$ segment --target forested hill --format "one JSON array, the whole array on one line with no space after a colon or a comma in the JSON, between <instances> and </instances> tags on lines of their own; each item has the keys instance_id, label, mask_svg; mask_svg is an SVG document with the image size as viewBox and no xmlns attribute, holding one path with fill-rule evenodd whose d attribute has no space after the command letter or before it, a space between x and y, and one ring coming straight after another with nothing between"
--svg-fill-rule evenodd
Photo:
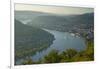
<instances>
[{"instance_id":1,"label":"forested hill","mask_svg":"<svg viewBox=\"0 0 100 69\"><path fill-rule=\"evenodd\" d=\"M34 27L29 26L21 23L20 21L16 20L15 21L15 53L16 59L15 57L16 60L20 58L32 55L37 51L43 50L44 49L51 45L54 39L54 36L47 32L41 29Z\"/></svg>"}]
</instances>

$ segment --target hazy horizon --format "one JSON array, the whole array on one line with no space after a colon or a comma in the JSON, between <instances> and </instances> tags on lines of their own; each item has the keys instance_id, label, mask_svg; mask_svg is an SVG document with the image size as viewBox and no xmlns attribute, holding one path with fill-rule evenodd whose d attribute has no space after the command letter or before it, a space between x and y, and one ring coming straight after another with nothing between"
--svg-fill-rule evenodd
<instances>
[{"instance_id":1,"label":"hazy horizon","mask_svg":"<svg viewBox=\"0 0 100 69\"><path fill-rule=\"evenodd\" d=\"M15 11L30 11L41 12L48 13L59 14L64 15L62 14L70 15L75 14L79 14L90 13L94 12L94 9L92 8L76 7L62 6L49 6L39 5L25 4L15 4Z\"/></svg>"}]
</instances>

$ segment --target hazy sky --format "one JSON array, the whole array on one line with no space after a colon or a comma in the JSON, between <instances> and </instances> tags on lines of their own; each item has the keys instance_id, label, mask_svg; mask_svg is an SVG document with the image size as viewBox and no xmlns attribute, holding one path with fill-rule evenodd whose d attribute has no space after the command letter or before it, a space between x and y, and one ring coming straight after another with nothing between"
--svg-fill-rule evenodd
<instances>
[{"instance_id":1,"label":"hazy sky","mask_svg":"<svg viewBox=\"0 0 100 69\"><path fill-rule=\"evenodd\" d=\"M93 8L89 8L75 7L67 7L61 6L63 7L51 6L44 6L38 5L34 5L30 4L32 5L24 4L15 4L15 10L20 11L25 11L23 10L29 11L33 11L44 12L48 13L61 14L69 14L67 15L74 14L80 14L89 13L94 11Z\"/></svg>"}]
</instances>

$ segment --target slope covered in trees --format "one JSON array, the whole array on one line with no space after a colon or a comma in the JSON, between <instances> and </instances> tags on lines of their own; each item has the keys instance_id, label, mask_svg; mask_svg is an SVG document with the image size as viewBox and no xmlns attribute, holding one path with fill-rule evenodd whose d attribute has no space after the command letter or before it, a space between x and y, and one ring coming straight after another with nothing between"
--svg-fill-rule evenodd
<instances>
[{"instance_id":1,"label":"slope covered in trees","mask_svg":"<svg viewBox=\"0 0 100 69\"><path fill-rule=\"evenodd\" d=\"M47 32L41 29L34 27L29 26L21 23L20 21L16 20L15 21L15 60L22 58L26 58L24 57L29 56L35 54L36 51L39 51L44 49L51 45L54 39L54 36Z\"/></svg>"}]
</instances>

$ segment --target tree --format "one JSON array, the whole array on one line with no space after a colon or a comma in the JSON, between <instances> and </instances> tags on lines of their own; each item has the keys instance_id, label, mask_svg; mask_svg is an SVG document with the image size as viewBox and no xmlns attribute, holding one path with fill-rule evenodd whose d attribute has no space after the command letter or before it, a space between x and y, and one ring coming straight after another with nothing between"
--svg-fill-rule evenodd
<instances>
[{"instance_id":1,"label":"tree","mask_svg":"<svg viewBox=\"0 0 100 69\"><path fill-rule=\"evenodd\" d=\"M66 52L66 56L70 59L74 57L78 52L76 50L72 49L67 49Z\"/></svg>"},{"instance_id":2,"label":"tree","mask_svg":"<svg viewBox=\"0 0 100 69\"><path fill-rule=\"evenodd\" d=\"M57 50L52 50L49 54L44 57L44 63L55 63L60 62L60 57Z\"/></svg>"}]
</instances>

